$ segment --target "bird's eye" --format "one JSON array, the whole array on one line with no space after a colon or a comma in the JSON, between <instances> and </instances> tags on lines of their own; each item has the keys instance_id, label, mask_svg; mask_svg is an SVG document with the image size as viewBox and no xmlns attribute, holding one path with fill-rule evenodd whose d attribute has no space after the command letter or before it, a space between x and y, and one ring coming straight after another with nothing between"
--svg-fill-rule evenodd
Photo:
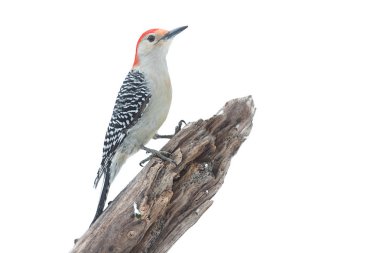
<instances>
[{"instance_id":1,"label":"bird's eye","mask_svg":"<svg viewBox=\"0 0 380 253\"><path fill-rule=\"evenodd\" d=\"M155 36L153 35L149 35L147 38L147 39L149 42L153 42L155 40Z\"/></svg>"}]
</instances>

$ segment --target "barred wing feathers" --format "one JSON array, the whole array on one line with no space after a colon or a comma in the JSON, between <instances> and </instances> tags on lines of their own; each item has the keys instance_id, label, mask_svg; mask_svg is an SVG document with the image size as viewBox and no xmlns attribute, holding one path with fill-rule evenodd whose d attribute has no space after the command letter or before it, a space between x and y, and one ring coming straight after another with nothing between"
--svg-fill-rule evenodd
<instances>
[{"instance_id":1,"label":"barred wing feathers","mask_svg":"<svg viewBox=\"0 0 380 253\"><path fill-rule=\"evenodd\" d=\"M104 142L102 160L101 165L94 183L95 188L103 175L110 168L112 159L118 147L121 145L128 134L128 130L136 124L143 114L148 104L151 97L150 91L147 85L147 82L142 73L136 70L131 70L128 74L123 83L117 97L110 122L106 134Z\"/></svg>"}]
</instances>

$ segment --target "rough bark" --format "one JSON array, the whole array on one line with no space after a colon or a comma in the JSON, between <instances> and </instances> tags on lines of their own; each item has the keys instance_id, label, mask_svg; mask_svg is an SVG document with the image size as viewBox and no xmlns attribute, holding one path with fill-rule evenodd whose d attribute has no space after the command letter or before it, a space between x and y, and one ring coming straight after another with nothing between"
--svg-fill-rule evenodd
<instances>
[{"instance_id":1,"label":"rough bark","mask_svg":"<svg viewBox=\"0 0 380 253\"><path fill-rule=\"evenodd\" d=\"M138 252L160 253L167 252L170 248L203 214L212 204L212 198L223 184L232 157L250 133L255 109L252 98L250 96L229 101L217 114L207 120L199 120L188 125L170 140L162 149L172 153L171 158L175 160L178 165L172 163L164 162L157 158L153 158L116 198L98 219L76 243L71 252L101 253ZM134 210L134 202L141 214L137 215Z\"/></svg>"}]
</instances>

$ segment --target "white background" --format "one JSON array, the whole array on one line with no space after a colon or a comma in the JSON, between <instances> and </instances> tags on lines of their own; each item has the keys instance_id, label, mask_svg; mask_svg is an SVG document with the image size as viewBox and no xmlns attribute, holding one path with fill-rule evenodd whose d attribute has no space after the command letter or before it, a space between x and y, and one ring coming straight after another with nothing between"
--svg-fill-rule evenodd
<instances>
[{"instance_id":1,"label":"white background","mask_svg":"<svg viewBox=\"0 0 380 253\"><path fill-rule=\"evenodd\" d=\"M252 133L233 160L224 185L215 197L215 203L198 222L175 245L170 252L380 252L380 120L379 116L380 102L380 10L378 1L346 1L330 0L308 1L158 1L20 1L0 2L0 137L1 179L0 252L67 252L73 247L73 240L84 233L94 215L100 192L92 187L101 157L103 139L118 90L133 61L136 40L144 30L157 27L169 29L184 25L190 25L173 43L167 58L174 91L171 113L159 133L170 133L180 119L191 121L212 116L227 100L252 94L257 107ZM111 188L110 199L114 198L139 170L138 162L146 155L140 152L127 162ZM149 147L160 148L165 142L152 140Z\"/></svg>"}]
</instances>

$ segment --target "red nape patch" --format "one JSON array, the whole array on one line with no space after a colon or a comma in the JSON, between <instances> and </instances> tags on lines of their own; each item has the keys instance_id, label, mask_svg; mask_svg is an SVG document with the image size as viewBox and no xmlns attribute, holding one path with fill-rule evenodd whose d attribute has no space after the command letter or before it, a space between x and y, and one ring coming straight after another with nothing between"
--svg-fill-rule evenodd
<instances>
[{"instance_id":1,"label":"red nape patch","mask_svg":"<svg viewBox=\"0 0 380 253\"><path fill-rule=\"evenodd\" d=\"M133 67L136 67L139 63L138 55L137 54L138 46L142 40L147 34L154 33L158 30L160 29L156 28L153 28L155 29L151 29L144 32L140 37L136 45L135 59L133 65Z\"/></svg>"}]
</instances>

